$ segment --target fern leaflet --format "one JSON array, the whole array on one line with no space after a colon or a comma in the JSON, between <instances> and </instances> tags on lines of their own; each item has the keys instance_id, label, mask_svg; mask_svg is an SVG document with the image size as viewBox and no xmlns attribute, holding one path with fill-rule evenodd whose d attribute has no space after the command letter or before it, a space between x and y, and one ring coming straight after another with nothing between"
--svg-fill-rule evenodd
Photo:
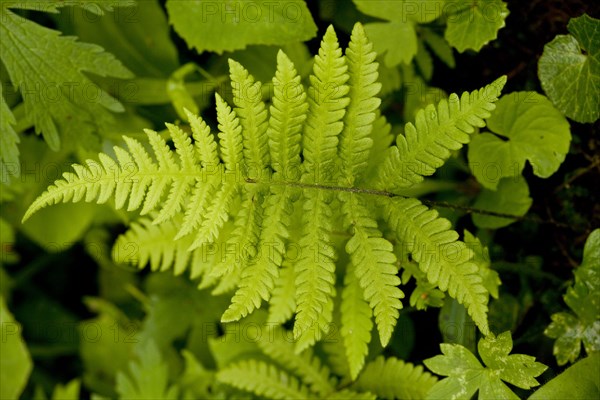
<instances>
[{"instance_id":1,"label":"fern leaflet","mask_svg":"<svg viewBox=\"0 0 600 400\"><path fill-rule=\"evenodd\" d=\"M308 388L300 384L298 380L271 364L261 361L251 359L238 362L230 365L220 370L216 376L218 380L234 387L252 392L260 396L264 396L271 399L279 399L283 400L296 398L303 399L310 397Z\"/></svg>"},{"instance_id":2,"label":"fern leaflet","mask_svg":"<svg viewBox=\"0 0 600 400\"><path fill-rule=\"evenodd\" d=\"M380 397L387 399L421 399L425 398L427 393L438 380L429 373L424 371L422 366L415 366L392 357L387 359L380 356L373 361L367 364L363 372L353 386L357 389L363 391L370 391Z\"/></svg>"},{"instance_id":3,"label":"fern leaflet","mask_svg":"<svg viewBox=\"0 0 600 400\"><path fill-rule=\"evenodd\" d=\"M379 332L382 345L386 346L390 339L399 314L399 310L402 306L400 299L404 297L403 293L398 287L400 280L396 275L398 270L392 244L384 238L377 228L377 222L369 216L369 212L361 202L360 198L352 194L343 194L343 208L349 225L353 225L354 233L352 237L346 244L346 250L350 257L365 298L372 308Z\"/></svg>"},{"instance_id":4,"label":"fern leaflet","mask_svg":"<svg viewBox=\"0 0 600 400\"><path fill-rule=\"evenodd\" d=\"M449 221L443 218L439 218L436 210L430 210L416 199L395 198L388 201L386 205L386 219L403 247L407 249L418 263L421 270L426 273L428 281L437 285L441 290L446 291L466 307L470 316L484 334L488 334L487 310L488 292L483 285L481 277L477 274L478 268L471 260L473 253L463 242L457 240L458 234L450 229L451 225Z\"/></svg>"},{"instance_id":5,"label":"fern leaflet","mask_svg":"<svg viewBox=\"0 0 600 400\"><path fill-rule=\"evenodd\" d=\"M448 100L442 99L437 106L430 105L417 113L415 124L410 123L406 124L404 135L398 135L395 146L391 147L387 152L384 163L379 170L377 187L392 191L411 186L422 181L424 176L430 176L447 160L453 150L457 150L470 141L470 134L474 132L474 127L485 127L484 119L489 117L495 108L494 102L497 100L506 81L504 75L482 89L470 93L464 92L460 98L456 94L452 94Z\"/></svg>"},{"instance_id":6,"label":"fern leaflet","mask_svg":"<svg viewBox=\"0 0 600 400\"><path fill-rule=\"evenodd\" d=\"M348 270L345 276L344 288L342 292L341 309L341 335L343 339L345 352L349 365L351 378L354 380L364 365L365 359L368 353L368 345L371 340L371 331L373 324L371 318L372 314L370 306L364 299L364 295L357 278L353 265L349 265Z\"/></svg>"}]
</instances>

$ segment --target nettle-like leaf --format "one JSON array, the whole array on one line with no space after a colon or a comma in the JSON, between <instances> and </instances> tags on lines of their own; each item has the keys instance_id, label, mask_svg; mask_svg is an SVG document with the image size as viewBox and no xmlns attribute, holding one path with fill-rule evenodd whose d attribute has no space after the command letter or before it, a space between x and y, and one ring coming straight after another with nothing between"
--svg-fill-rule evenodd
<instances>
[{"instance_id":1,"label":"nettle-like leaf","mask_svg":"<svg viewBox=\"0 0 600 400\"><path fill-rule=\"evenodd\" d=\"M3 94L3 85L0 83L0 175L0 183L9 183L11 176L17 176L20 174L19 155L19 151L18 144L20 140L18 135L14 128L16 120L11 110L5 100Z\"/></svg>"},{"instance_id":2,"label":"nettle-like leaf","mask_svg":"<svg viewBox=\"0 0 600 400\"><path fill-rule=\"evenodd\" d=\"M332 27L327 30L315 61L309 87L305 90L291 60L282 52L278 53L273 97L269 109L260 98L261 86L238 62L230 61L234 109L216 94L218 143L209 126L199 117L188 113L192 135L176 125L166 124L175 150L156 132L147 130L148 144L125 136L126 148L114 147L115 158L100 153L98 161L89 160L61 178L29 206L24 220L43 207L60 202L106 202L113 198L116 207L141 212L142 216L117 243L120 256L130 258L121 250L131 244L140 251L131 260L141 266L149 260L153 269L183 271L187 264L194 278L202 276L200 287L215 285L214 294L235 290L230 306L221 317L223 322L237 321L261 307L263 301L271 303L270 321L282 323L295 313L294 334L297 352L303 351L330 332L337 293L336 272L346 275L341 304L343 339L352 378L362 369L370 337L365 320L374 319L383 347L389 343L404 297L398 276L400 265L395 254L410 256L433 289L443 290L463 304L481 331L488 334L487 311L488 292L482 281L480 268L471 259L473 254L446 220L416 200L394 195L393 189L410 187L435 171L455 151L470 140L470 134L488 118L506 78L501 78L484 88L445 100L418 113L416 125L408 124L393 146L389 146L389 125L379 113L376 55L360 24L355 25L344 56ZM274 377L280 374L256 362L245 366ZM343 232L351 237L347 239L333 232ZM356 324L363 326L354 338ZM349 257L339 257L344 251Z\"/></svg>"},{"instance_id":3,"label":"nettle-like leaf","mask_svg":"<svg viewBox=\"0 0 600 400\"><path fill-rule=\"evenodd\" d=\"M163 359L157 347L151 340L146 343L141 343L137 346L136 351L139 361L131 361L128 372L118 372L116 378L116 390L121 398L128 399L163 399L174 400L178 398L179 387L175 386L169 386L168 381L168 368Z\"/></svg>"},{"instance_id":4,"label":"nettle-like leaf","mask_svg":"<svg viewBox=\"0 0 600 400\"><path fill-rule=\"evenodd\" d=\"M593 123L600 117L600 21L585 14L579 17L571 19L567 27L571 35L558 35L550 43L546 44L538 65L538 75L543 89L550 99L562 113L573 120L583 123Z\"/></svg>"},{"instance_id":5,"label":"nettle-like leaf","mask_svg":"<svg viewBox=\"0 0 600 400\"><path fill-rule=\"evenodd\" d=\"M249 45L283 45L288 43L309 40L315 36L317 28L304 0L286 0L275 2L249 1L231 2L224 0L220 0L209 2L197 0L168 0L166 4L170 22L174 27L175 31L185 39L190 48L194 47L198 52L211 51L220 54L225 51L231 51L245 48Z\"/></svg>"},{"instance_id":6,"label":"nettle-like leaf","mask_svg":"<svg viewBox=\"0 0 600 400\"><path fill-rule=\"evenodd\" d=\"M534 357L521 354L510 354L513 345L510 332L505 332L496 337L490 336L481 339L478 344L478 351L485 367L480 362L471 352L461 345L455 344L440 344L443 355L438 355L423 362L434 373L447 377L436 383L427 395L427 399L471 399L475 392L479 391L478 399L482 400L487 399L492 400L501 398L506 399L518 399L518 396L503 382L506 382L523 389L529 389L540 384L535 378L542 374L548 367L536 361Z\"/></svg>"},{"instance_id":7,"label":"nettle-like leaf","mask_svg":"<svg viewBox=\"0 0 600 400\"><path fill-rule=\"evenodd\" d=\"M3 39L3 44L0 48L0 57L6 68L13 85L21 91L26 113L33 123L37 134L41 133L52 150L58 150L61 144L59 127L68 123L71 130L77 132L78 137L94 132L112 121L111 112L123 112L123 106L84 75L83 71L102 76L110 76L118 78L129 78L133 75L116 59L97 45L77 42L75 37L62 37L60 33L37 24L14 13L12 9L22 9L56 13L62 7L69 5L78 5L93 13L102 14L106 11L112 11L112 6L131 6L133 1L64 1L52 0L47 2L31 1L2 2L0 9L0 33ZM11 132L3 125L2 136ZM3 101L3 124L12 123L4 121L5 105Z\"/></svg>"},{"instance_id":8,"label":"nettle-like leaf","mask_svg":"<svg viewBox=\"0 0 600 400\"><path fill-rule=\"evenodd\" d=\"M462 0L455 2L450 2L444 6L447 17L447 27L445 31L445 38L449 44L461 52L469 49L477 51L492 40L496 39L498 31L505 26L505 20L509 13L506 2L499 0L479 0L473 1Z\"/></svg>"},{"instance_id":9,"label":"nettle-like leaf","mask_svg":"<svg viewBox=\"0 0 600 400\"><path fill-rule=\"evenodd\" d=\"M575 282L567 291L564 297L565 302L573 312L560 312L552 315L552 321L544 332L547 336L556 339L553 350L559 365L563 365L569 362L574 362L579 356L582 343L588 354L600 351L600 229L596 229L591 233L586 242L584 249L583 263L574 271Z\"/></svg>"}]
</instances>

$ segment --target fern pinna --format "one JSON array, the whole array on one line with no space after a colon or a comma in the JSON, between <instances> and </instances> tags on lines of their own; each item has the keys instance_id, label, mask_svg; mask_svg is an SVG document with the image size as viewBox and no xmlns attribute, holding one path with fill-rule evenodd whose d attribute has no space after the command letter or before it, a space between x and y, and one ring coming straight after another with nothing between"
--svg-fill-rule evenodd
<instances>
[{"instance_id":1,"label":"fern pinna","mask_svg":"<svg viewBox=\"0 0 600 400\"><path fill-rule=\"evenodd\" d=\"M483 127L505 82L505 76L480 90L450 97L417 113L415 125L409 122L392 147L385 144L390 127L379 112L377 57L360 24L355 25L345 55L331 26L324 35L307 91L289 58L281 50L278 55L273 95L268 108L260 96L262 86L237 61L229 61L235 108L216 94L217 136L201 117L188 113L192 137L180 126L166 124L175 150L157 133L147 129L148 144L125 136L126 148L114 147L114 157L100 153L98 161L87 160L84 165L76 165L32 204L23 219L49 204L71 201L106 202L113 197L116 208L126 207L128 211L140 210L141 220L119 239L115 248L132 241L138 245L137 260L142 267L149 260L153 269L173 268L179 275L189 266L193 278L202 276L201 287L215 285L216 292L234 291L231 304L222 317L222 322L237 321L260 307L263 301L270 302L270 321L283 323L295 314L294 334L297 352L307 348L327 333L333 320L335 297L340 295L341 329L352 378L356 378L364 364L373 318L383 346L390 341L404 298L399 273L403 262L417 263L429 283L461 302L484 335L488 333L487 312L488 292L482 282L481 266L471 259L473 255L447 221L415 199L399 196L393 193L420 182L444 163L452 152L468 142L476 127Z\"/></svg>"}]
</instances>

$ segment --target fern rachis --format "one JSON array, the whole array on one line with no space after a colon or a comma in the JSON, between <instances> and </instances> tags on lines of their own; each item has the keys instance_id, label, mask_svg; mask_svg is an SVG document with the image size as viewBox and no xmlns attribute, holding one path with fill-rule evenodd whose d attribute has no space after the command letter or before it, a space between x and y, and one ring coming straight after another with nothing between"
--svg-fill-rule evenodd
<instances>
[{"instance_id":1,"label":"fern rachis","mask_svg":"<svg viewBox=\"0 0 600 400\"><path fill-rule=\"evenodd\" d=\"M412 185L441 165L451 151L467 142L474 126L481 126L505 82L503 77L482 90L445 100L417 115L416 125L407 124L405 136L400 135L377 169L370 167L371 151L380 132L373 132L374 126L386 129L385 119L378 114L377 62L360 24L355 25L346 55L342 54L333 27L328 29L316 58L310 88L298 90L290 97L281 84L302 85L294 66L283 52L278 53L274 96L268 109L261 99L248 99L235 90L245 86L260 88L260 84L237 62L230 62L235 108L217 95L218 142L203 119L188 113L193 140L176 125L167 124L175 150L155 131L146 131L151 150L136 139L124 138L128 148L115 147L116 159L101 153L98 160L76 166L33 202L23 219L49 204L71 201L106 202L113 197L117 208L125 207L150 216L155 227L169 226L168 234L195 254L207 243L229 243L256 248L257 258L239 262L217 256L198 267L196 257L192 257L194 275L204 273L203 285L222 282L221 290L237 285L230 307L223 316L224 321L237 321L260 307L263 300L280 310L273 320L283 323L289 308L294 306L296 351L301 351L322 338L332 324L339 254L348 253L352 265L343 272L355 275L345 280L352 290L342 292L342 319L349 327L354 321L374 318L383 346L389 342L402 305L395 246L406 246L430 282L462 302L482 332L487 333L487 293L466 250L458 258L436 263L425 251L465 247L448 223L414 199L392 198L376 203L384 207L371 207L372 199L395 195L381 191ZM371 337L362 332L362 341L345 340L353 378L364 364L364 345ZM402 160L423 162L429 167L403 176ZM155 228L147 221L135 229L138 238ZM275 378L279 375L265 365L246 365ZM293 302L282 293L282 288L294 286ZM340 244L333 232L345 232L351 237ZM299 168L303 173L294 178L284 172L290 168ZM270 173L249 176L249 171L256 166ZM302 252L293 259L288 252L296 245ZM370 310L347 306L365 301ZM296 244L290 240L296 232L302 232ZM328 94L330 85L337 85L337 92Z\"/></svg>"}]
</instances>

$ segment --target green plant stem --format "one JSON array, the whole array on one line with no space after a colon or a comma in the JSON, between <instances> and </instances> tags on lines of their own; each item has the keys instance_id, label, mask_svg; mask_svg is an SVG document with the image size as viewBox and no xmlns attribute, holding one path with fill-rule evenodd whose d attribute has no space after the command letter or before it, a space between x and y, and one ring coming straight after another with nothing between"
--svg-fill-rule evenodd
<instances>
[{"instance_id":1,"label":"green plant stem","mask_svg":"<svg viewBox=\"0 0 600 400\"><path fill-rule=\"evenodd\" d=\"M442 201L435 201L423 199L418 199L424 204L431 207L439 207L462 211L469 213L473 213L510 219L528 221L543 224L548 224L564 228L571 228L568 224L563 223L552 220L545 220L540 218L529 216L520 216L512 214L495 212L486 210L478 209L466 206L457 205ZM317 184L310 184L298 182L280 181L269 181L269 185L275 185L293 187L304 189L324 190L328 190L352 193L380 196L391 198L408 198L405 196L386 191L374 189L369 189ZM261 183L260 181L250 178L246 178L246 183Z\"/></svg>"}]
</instances>

